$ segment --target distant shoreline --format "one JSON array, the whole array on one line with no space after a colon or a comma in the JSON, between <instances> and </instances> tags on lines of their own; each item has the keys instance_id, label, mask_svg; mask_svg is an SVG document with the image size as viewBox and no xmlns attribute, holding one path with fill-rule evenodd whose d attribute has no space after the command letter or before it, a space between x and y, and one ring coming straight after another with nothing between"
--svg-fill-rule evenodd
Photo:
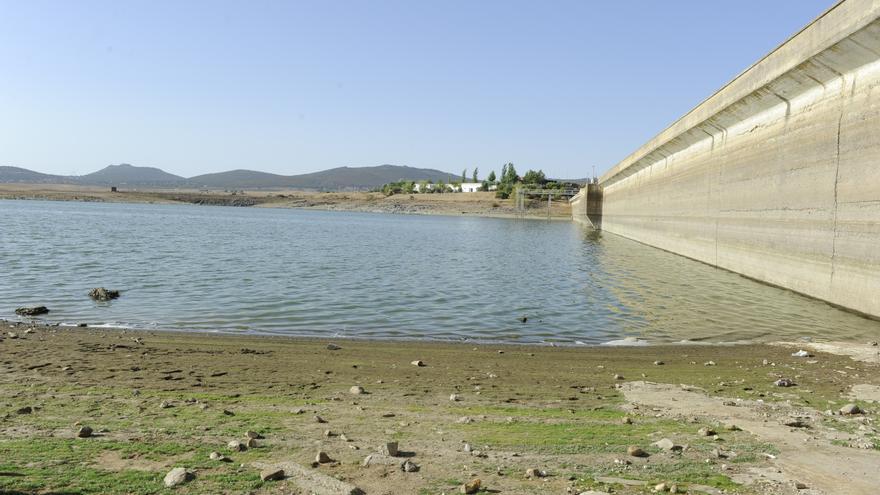
<instances>
[{"instance_id":1,"label":"distant shoreline","mask_svg":"<svg viewBox=\"0 0 880 495\"><path fill-rule=\"evenodd\" d=\"M282 208L333 211L423 215L464 216L495 218L510 218L549 219L546 203L542 201L535 201L523 212L516 211L512 201L495 198L493 193L463 193L396 195L386 197L380 193L356 192L321 192L281 190L275 191L249 191L238 193L178 189L134 190L121 189L117 192L111 192L109 188L62 185L34 184L0 184L0 199L11 200L66 201L117 203L163 204L191 204L207 206ZM562 198L552 203L549 220L569 220L571 216L568 201Z\"/></svg>"}]
</instances>

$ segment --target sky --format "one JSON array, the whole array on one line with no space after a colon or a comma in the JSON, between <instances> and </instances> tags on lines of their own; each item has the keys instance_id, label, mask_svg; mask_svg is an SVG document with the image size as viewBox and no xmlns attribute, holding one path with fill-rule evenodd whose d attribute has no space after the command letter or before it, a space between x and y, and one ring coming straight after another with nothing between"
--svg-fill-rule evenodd
<instances>
[{"instance_id":1,"label":"sky","mask_svg":"<svg viewBox=\"0 0 880 495\"><path fill-rule=\"evenodd\" d=\"M290 175L340 166L407 165L458 173L478 167L482 177L510 161L521 171L541 168L549 177L580 178L607 170L830 7L834 0L747 0L708 2L704 0L524 1L423 0L387 1L174 1L0 0L0 164L59 174L84 174L118 163L152 166L183 176L243 168Z\"/></svg>"}]
</instances>

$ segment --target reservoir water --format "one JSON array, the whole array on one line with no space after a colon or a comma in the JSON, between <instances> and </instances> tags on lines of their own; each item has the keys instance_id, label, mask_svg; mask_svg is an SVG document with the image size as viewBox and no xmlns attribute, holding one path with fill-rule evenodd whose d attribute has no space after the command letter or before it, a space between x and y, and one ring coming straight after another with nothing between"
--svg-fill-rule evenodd
<instances>
[{"instance_id":1,"label":"reservoir water","mask_svg":"<svg viewBox=\"0 0 880 495\"><path fill-rule=\"evenodd\" d=\"M306 210L0 200L0 318L15 320L15 307L43 304L52 311L40 321L65 324L116 325L136 328L335 337L440 339L533 343L596 344L632 336L653 343L689 340L720 342L809 338L863 341L880 339L880 322L842 311L827 304L612 235L596 233L570 222L332 212ZM96 285L123 291L120 299L107 303L93 302L86 294Z\"/></svg>"}]
</instances>

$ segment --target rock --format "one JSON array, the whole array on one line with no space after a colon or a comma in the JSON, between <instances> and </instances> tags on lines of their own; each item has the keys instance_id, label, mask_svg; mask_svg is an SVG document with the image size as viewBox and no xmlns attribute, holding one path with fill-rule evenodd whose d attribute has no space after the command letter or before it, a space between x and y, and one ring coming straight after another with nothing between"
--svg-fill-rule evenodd
<instances>
[{"instance_id":1,"label":"rock","mask_svg":"<svg viewBox=\"0 0 880 495\"><path fill-rule=\"evenodd\" d=\"M741 428L738 426L734 424L728 424L723 428L728 431L741 431Z\"/></svg>"},{"instance_id":2,"label":"rock","mask_svg":"<svg viewBox=\"0 0 880 495\"><path fill-rule=\"evenodd\" d=\"M248 438L246 442L247 449L248 448L256 448L258 447L258 443L256 439L254 438Z\"/></svg>"},{"instance_id":3,"label":"rock","mask_svg":"<svg viewBox=\"0 0 880 495\"><path fill-rule=\"evenodd\" d=\"M676 451L683 450L681 446L675 444L674 442L667 438L664 438L660 440L651 444L665 451Z\"/></svg>"},{"instance_id":4,"label":"rock","mask_svg":"<svg viewBox=\"0 0 880 495\"><path fill-rule=\"evenodd\" d=\"M459 395L454 393L450 395L449 400L455 402L460 401L461 399Z\"/></svg>"},{"instance_id":5,"label":"rock","mask_svg":"<svg viewBox=\"0 0 880 495\"><path fill-rule=\"evenodd\" d=\"M628 417L630 416L626 416L621 419L622 424L626 424L628 425L633 423L632 418Z\"/></svg>"},{"instance_id":6,"label":"rock","mask_svg":"<svg viewBox=\"0 0 880 495\"><path fill-rule=\"evenodd\" d=\"M93 430L91 427L87 426L81 426L77 432L77 437L82 438L88 438L92 436L93 434Z\"/></svg>"},{"instance_id":7,"label":"rock","mask_svg":"<svg viewBox=\"0 0 880 495\"><path fill-rule=\"evenodd\" d=\"M461 424L469 424L473 421L470 417L466 416L462 416L464 417L460 417L456 422L456 423Z\"/></svg>"},{"instance_id":8,"label":"rock","mask_svg":"<svg viewBox=\"0 0 880 495\"><path fill-rule=\"evenodd\" d=\"M357 386L352 386L349 390L350 393L356 395L360 395L365 393L365 389L363 387L359 386L355 385Z\"/></svg>"},{"instance_id":9,"label":"rock","mask_svg":"<svg viewBox=\"0 0 880 495\"><path fill-rule=\"evenodd\" d=\"M405 460L401 465L401 470L404 472L410 473L411 472L415 472L419 471L420 467L416 464L410 461L411 460Z\"/></svg>"},{"instance_id":10,"label":"rock","mask_svg":"<svg viewBox=\"0 0 880 495\"><path fill-rule=\"evenodd\" d=\"M782 378L775 381L773 385L780 387L790 387L795 385L795 383L791 380L787 378Z\"/></svg>"},{"instance_id":11,"label":"rock","mask_svg":"<svg viewBox=\"0 0 880 495\"><path fill-rule=\"evenodd\" d=\"M809 423L799 418L794 418L783 421L783 425L786 426L796 428L807 428L811 425Z\"/></svg>"},{"instance_id":12,"label":"rock","mask_svg":"<svg viewBox=\"0 0 880 495\"><path fill-rule=\"evenodd\" d=\"M541 478L546 476L547 475L546 471L534 468L529 468L528 470L527 468L525 475L529 478Z\"/></svg>"},{"instance_id":13,"label":"rock","mask_svg":"<svg viewBox=\"0 0 880 495\"><path fill-rule=\"evenodd\" d=\"M162 401L160 404L159 408L161 409L165 409L173 407L172 404L166 401Z\"/></svg>"},{"instance_id":14,"label":"rock","mask_svg":"<svg viewBox=\"0 0 880 495\"><path fill-rule=\"evenodd\" d=\"M613 377L616 380L623 380L625 379L623 375L618 374L614 374Z\"/></svg>"},{"instance_id":15,"label":"rock","mask_svg":"<svg viewBox=\"0 0 880 495\"><path fill-rule=\"evenodd\" d=\"M480 491L482 483L480 479L475 479L471 481L460 486L460 493L465 494L474 494Z\"/></svg>"},{"instance_id":16,"label":"rock","mask_svg":"<svg viewBox=\"0 0 880 495\"><path fill-rule=\"evenodd\" d=\"M401 461L397 458L393 457L383 454L379 453L375 453L373 454L367 455L362 464L365 468L373 465L399 465Z\"/></svg>"},{"instance_id":17,"label":"rock","mask_svg":"<svg viewBox=\"0 0 880 495\"><path fill-rule=\"evenodd\" d=\"M668 485L664 482L655 485L654 490L656 492L662 493L663 492L667 492L669 489Z\"/></svg>"},{"instance_id":18,"label":"rock","mask_svg":"<svg viewBox=\"0 0 880 495\"><path fill-rule=\"evenodd\" d=\"M280 480L284 478L285 474L283 469L272 468L268 468L260 471L260 477L262 481L275 481Z\"/></svg>"},{"instance_id":19,"label":"rock","mask_svg":"<svg viewBox=\"0 0 880 495\"><path fill-rule=\"evenodd\" d=\"M304 493L320 495L365 495L363 490L351 484L323 474L317 470L309 468L293 462L282 462L273 464L253 463L257 469L280 469L284 471L286 482L296 486L293 490L285 489L285 493Z\"/></svg>"},{"instance_id":20,"label":"rock","mask_svg":"<svg viewBox=\"0 0 880 495\"><path fill-rule=\"evenodd\" d=\"M804 490L808 488L809 487L805 484L801 482L795 482L794 485L797 490Z\"/></svg>"},{"instance_id":21,"label":"rock","mask_svg":"<svg viewBox=\"0 0 880 495\"><path fill-rule=\"evenodd\" d=\"M225 409L221 412L225 415L230 416L235 416L234 412Z\"/></svg>"},{"instance_id":22,"label":"rock","mask_svg":"<svg viewBox=\"0 0 880 495\"><path fill-rule=\"evenodd\" d=\"M856 415L864 413L857 404L851 403L844 406L839 410L840 414L845 415Z\"/></svg>"},{"instance_id":23,"label":"rock","mask_svg":"<svg viewBox=\"0 0 880 495\"><path fill-rule=\"evenodd\" d=\"M31 414L33 412L33 408L30 406L26 406L20 408L16 410L16 414L21 415Z\"/></svg>"},{"instance_id":24,"label":"rock","mask_svg":"<svg viewBox=\"0 0 880 495\"><path fill-rule=\"evenodd\" d=\"M710 360L711 361L708 361L704 362L704 366L715 366L716 364L715 362Z\"/></svg>"},{"instance_id":25,"label":"rock","mask_svg":"<svg viewBox=\"0 0 880 495\"><path fill-rule=\"evenodd\" d=\"M422 367L426 366L424 362L420 360L414 360L416 361L412 361L411 364L418 367Z\"/></svg>"},{"instance_id":26,"label":"rock","mask_svg":"<svg viewBox=\"0 0 880 495\"><path fill-rule=\"evenodd\" d=\"M333 462L333 461L326 452L322 451L320 451L316 454L315 461L316 463L323 464Z\"/></svg>"},{"instance_id":27,"label":"rock","mask_svg":"<svg viewBox=\"0 0 880 495\"><path fill-rule=\"evenodd\" d=\"M246 446L241 442L236 440L231 440L233 441L228 442L227 447L232 451L236 452L240 452L246 450Z\"/></svg>"},{"instance_id":28,"label":"rock","mask_svg":"<svg viewBox=\"0 0 880 495\"><path fill-rule=\"evenodd\" d=\"M648 457L649 455L647 452L637 446L629 446L627 449L627 454L634 457Z\"/></svg>"},{"instance_id":29,"label":"rock","mask_svg":"<svg viewBox=\"0 0 880 495\"><path fill-rule=\"evenodd\" d=\"M804 350L800 350L796 352L791 354L792 357L813 357L813 355L808 352Z\"/></svg>"},{"instance_id":30,"label":"rock","mask_svg":"<svg viewBox=\"0 0 880 495\"><path fill-rule=\"evenodd\" d=\"M164 478L164 485L167 487L173 487L194 479L194 474L182 467L177 467L168 472Z\"/></svg>"},{"instance_id":31,"label":"rock","mask_svg":"<svg viewBox=\"0 0 880 495\"><path fill-rule=\"evenodd\" d=\"M522 323L526 323L528 321L528 317L525 315L524 315L520 317L519 320Z\"/></svg>"},{"instance_id":32,"label":"rock","mask_svg":"<svg viewBox=\"0 0 880 495\"><path fill-rule=\"evenodd\" d=\"M666 364L663 361L659 360L655 361L652 363L657 366L660 366Z\"/></svg>"},{"instance_id":33,"label":"rock","mask_svg":"<svg viewBox=\"0 0 880 495\"><path fill-rule=\"evenodd\" d=\"M472 446L468 443L465 443L462 448L463 451L467 453L471 453L473 450Z\"/></svg>"},{"instance_id":34,"label":"rock","mask_svg":"<svg viewBox=\"0 0 880 495\"><path fill-rule=\"evenodd\" d=\"M703 427L698 430L698 435L703 436L712 436L716 434L716 432L712 429L707 427Z\"/></svg>"},{"instance_id":35,"label":"rock","mask_svg":"<svg viewBox=\"0 0 880 495\"><path fill-rule=\"evenodd\" d=\"M245 434L247 438L252 439L263 439L264 437L260 434L254 431L247 431Z\"/></svg>"},{"instance_id":36,"label":"rock","mask_svg":"<svg viewBox=\"0 0 880 495\"><path fill-rule=\"evenodd\" d=\"M117 298L121 295L118 290L109 290L102 287L98 287L90 290L88 294L92 299L99 301L107 301L112 300Z\"/></svg>"},{"instance_id":37,"label":"rock","mask_svg":"<svg viewBox=\"0 0 880 495\"><path fill-rule=\"evenodd\" d=\"M335 351L336 350L340 350L343 348L333 343L329 343L326 347L327 350Z\"/></svg>"},{"instance_id":38,"label":"rock","mask_svg":"<svg viewBox=\"0 0 880 495\"><path fill-rule=\"evenodd\" d=\"M49 309L45 306L35 306L33 307L21 307L16 309L15 312L17 315L24 316L36 316L44 314L49 313Z\"/></svg>"},{"instance_id":39,"label":"rock","mask_svg":"<svg viewBox=\"0 0 880 495\"><path fill-rule=\"evenodd\" d=\"M216 461L224 461L228 459L223 455L218 452L214 451L212 451L209 455L209 459Z\"/></svg>"},{"instance_id":40,"label":"rock","mask_svg":"<svg viewBox=\"0 0 880 495\"><path fill-rule=\"evenodd\" d=\"M314 419L317 423L326 423L328 422L321 417L322 416L316 415L315 414Z\"/></svg>"},{"instance_id":41,"label":"rock","mask_svg":"<svg viewBox=\"0 0 880 495\"><path fill-rule=\"evenodd\" d=\"M399 452L398 447L398 442L388 442L379 447L379 451L384 454L394 457L398 456Z\"/></svg>"}]
</instances>

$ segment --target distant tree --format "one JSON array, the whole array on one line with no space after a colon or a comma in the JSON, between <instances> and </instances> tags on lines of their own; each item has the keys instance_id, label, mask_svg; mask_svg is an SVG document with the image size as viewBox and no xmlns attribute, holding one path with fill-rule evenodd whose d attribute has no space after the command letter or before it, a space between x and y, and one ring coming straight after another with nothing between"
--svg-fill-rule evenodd
<instances>
[{"instance_id":1,"label":"distant tree","mask_svg":"<svg viewBox=\"0 0 880 495\"><path fill-rule=\"evenodd\" d=\"M428 191L428 182L427 180L423 180L419 182L419 185L418 192L423 193L427 193Z\"/></svg>"},{"instance_id":2,"label":"distant tree","mask_svg":"<svg viewBox=\"0 0 880 495\"><path fill-rule=\"evenodd\" d=\"M491 171L487 179L490 184L495 183L496 179L496 176L494 171L495 170Z\"/></svg>"},{"instance_id":3,"label":"distant tree","mask_svg":"<svg viewBox=\"0 0 880 495\"><path fill-rule=\"evenodd\" d=\"M535 171L533 170L528 170L523 177L523 183L528 184L533 184L542 185L547 182L545 175L542 170Z\"/></svg>"},{"instance_id":4,"label":"distant tree","mask_svg":"<svg viewBox=\"0 0 880 495\"><path fill-rule=\"evenodd\" d=\"M518 180L518 176L514 164L510 162L506 164L506 169L502 177L501 182L508 184L515 184Z\"/></svg>"},{"instance_id":5,"label":"distant tree","mask_svg":"<svg viewBox=\"0 0 880 495\"><path fill-rule=\"evenodd\" d=\"M462 171L461 180L462 183L467 181L467 170L466 168Z\"/></svg>"},{"instance_id":6,"label":"distant tree","mask_svg":"<svg viewBox=\"0 0 880 495\"><path fill-rule=\"evenodd\" d=\"M481 185L480 190L484 192L488 192L489 190L489 182L485 180L484 180Z\"/></svg>"},{"instance_id":7,"label":"distant tree","mask_svg":"<svg viewBox=\"0 0 880 495\"><path fill-rule=\"evenodd\" d=\"M476 166L473 170L472 175L472 181L475 182L479 182L478 177L478 169Z\"/></svg>"},{"instance_id":8,"label":"distant tree","mask_svg":"<svg viewBox=\"0 0 880 495\"><path fill-rule=\"evenodd\" d=\"M506 183L507 173L507 164L505 163L502 167L500 178L500 182L504 183L505 181Z\"/></svg>"}]
</instances>

